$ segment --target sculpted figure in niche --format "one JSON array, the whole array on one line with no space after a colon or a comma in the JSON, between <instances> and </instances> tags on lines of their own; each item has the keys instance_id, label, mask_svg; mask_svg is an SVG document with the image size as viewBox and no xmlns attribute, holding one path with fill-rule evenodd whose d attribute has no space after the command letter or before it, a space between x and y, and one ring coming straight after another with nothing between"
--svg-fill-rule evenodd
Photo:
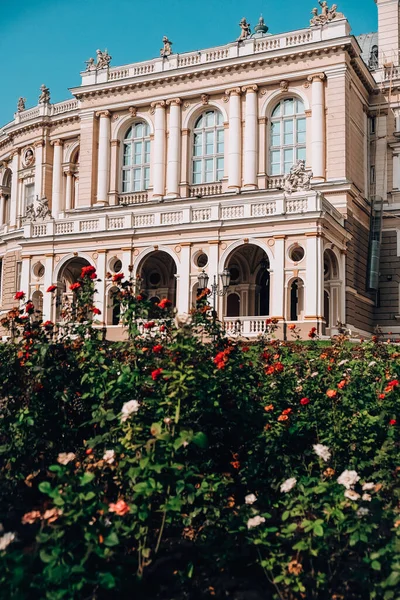
<instances>
[{"instance_id":1,"label":"sculpted figure in niche","mask_svg":"<svg viewBox=\"0 0 400 600\"><path fill-rule=\"evenodd\" d=\"M299 160L290 168L290 173L285 176L283 189L287 192L291 193L295 191L302 191L311 189L311 179L313 176L312 172L306 171L305 166L305 160Z\"/></svg>"},{"instance_id":2,"label":"sculpted figure in niche","mask_svg":"<svg viewBox=\"0 0 400 600\"><path fill-rule=\"evenodd\" d=\"M34 154L32 149L30 148L28 148L25 152L23 159L24 165L24 166L28 167L32 165L34 161Z\"/></svg>"},{"instance_id":3,"label":"sculpted figure in niche","mask_svg":"<svg viewBox=\"0 0 400 600\"><path fill-rule=\"evenodd\" d=\"M97 60L96 65L96 69L108 68L110 64L112 58L108 53L107 49L103 52L99 49L96 50ZM87 62L90 62L90 58L89 61Z\"/></svg>"},{"instance_id":4,"label":"sculpted figure in niche","mask_svg":"<svg viewBox=\"0 0 400 600\"><path fill-rule=\"evenodd\" d=\"M160 56L162 57L166 57L171 55L172 53L172 45L173 43L169 40L167 36L163 36L163 48L160 49Z\"/></svg>"},{"instance_id":5,"label":"sculpted figure in niche","mask_svg":"<svg viewBox=\"0 0 400 600\"><path fill-rule=\"evenodd\" d=\"M49 103L50 101L50 92L49 88L42 84L40 88L41 92L41 93L39 97L39 103L42 104Z\"/></svg>"},{"instance_id":6,"label":"sculpted figure in niche","mask_svg":"<svg viewBox=\"0 0 400 600\"><path fill-rule=\"evenodd\" d=\"M21 112L25 110L25 106L26 98L20 97L18 100L17 108L17 112Z\"/></svg>"},{"instance_id":7,"label":"sculpted figure in niche","mask_svg":"<svg viewBox=\"0 0 400 600\"><path fill-rule=\"evenodd\" d=\"M236 41L240 42L241 41L245 40L251 36L251 28L250 23L248 23L245 17L243 17L239 24L239 25L241 29L241 33L239 37Z\"/></svg>"}]
</instances>

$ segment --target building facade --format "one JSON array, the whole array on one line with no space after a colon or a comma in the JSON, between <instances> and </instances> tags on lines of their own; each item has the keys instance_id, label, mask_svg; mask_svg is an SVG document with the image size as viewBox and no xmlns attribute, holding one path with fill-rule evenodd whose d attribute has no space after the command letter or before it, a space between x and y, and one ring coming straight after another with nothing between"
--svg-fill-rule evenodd
<instances>
[{"instance_id":1,"label":"building facade","mask_svg":"<svg viewBox=\"0 0 400 600\"><path fill-rule=\"evenodd\" d=\"M0 311L13 307L15 291L24 290L47 320L57 321L61 304L85 264L95 265L100 279L95 300L112 340L122 337L118 308L113 299L114 288L105 273L127 272L132 264L134 276L140 275L143 292L154 301L167 296L182 314L195 305L199 274L205 269L212 283L228 267L232 280L225 296L218 296L218 313L228 332L254 336L264 331L267 317L279 320L279 333L285 337L288 324L296 323L305 336L312 326L323 336L335 333L340 322L365 337L378 325L386 332L400 333L400 131L399 0L378 0L378 33L355 38L344 15L322 3L322 12L315 10L309 27L283 34L269 34L262 18L252 34L245 19L241 20L241 38L229 44L196 52L175 54L167 37L158 59L113 68L109 54L97 51L97 60L90 59L80 86L71 90L74 98L52 105L48 88L42 86L38 106L27 110L21 97L13 120L0 129ZM53 283L59 291L54 295L45 292Z\"/></svg>"}]
</instances>

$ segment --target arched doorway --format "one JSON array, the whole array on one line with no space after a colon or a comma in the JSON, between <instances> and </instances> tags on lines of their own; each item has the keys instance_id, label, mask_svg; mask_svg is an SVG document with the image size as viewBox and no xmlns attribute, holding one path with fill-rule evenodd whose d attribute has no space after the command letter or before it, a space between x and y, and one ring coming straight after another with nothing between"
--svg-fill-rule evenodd
<instances>
[{"instance_id":1,"label":"arched doorway","mask_svg":"<svg viewBox=\"0 0 400 600\"><path fill-rule=\"evenodd\" d=\"M140 293L150 299L154 299L153 302L166 298L171 301L173 307L176 307L176 278L177 268L175 262L171 256L164 251L154 251L143 258L137 270L137 276L140 277L139 283Z\"/></svg>"},{"instance_id":2,"label":"arched doorway","mask_svg":"<svg viewBox=\"0 0 400 600\"><path fill-rule=\"evenodd\" d=\"M229 269L231 276L230 286L225 306L225 316L249 316L254 317L259 316L268 317L270 310L270 265L268 257L263 249L253 244L246 244L239 247L231 253L225 262L225 268Z\"/></svg>"},{"instance_id":3,"label":"arched doorway","mask_svg":"<svg viewBox=\"0 0 400 600\"><path fill-rule=\"evenodd\" d=\"M325 327L330 330L332 327L336 327L337 323L341 320L340 309L339 311L340 302L341 282L339 278L339 267L337 258L334 252L330 249L326 249L324 253L324 311Z\"/></svg>"},{"instance_id":4,"label":"arched doorway","mask_svg":"<svg viewBox=\"0 0 400 600\"><path fill-rule=\"evenodd\" d=\"M60 319L61 308L64 303L67 302L71 304L73 300L73 291L70 290L70 286L74 283L76 283L80 277L82 268L90 265L89 261L81 257L74 257L67 261L61 268L58 275L57 282L56 309L56 321Z\"/></svg>"},{"instance_id":5,"label":"arched doorway","mask_svg":"<svg viewBox=\"0 0 400 600\"><path fill-rule=\"evenodd\" d=\"M120 324L121 307L120 302L117 296L119 290L117 287L113 287L108 291L107 298L107 324L115 326Z\"/></svg>"},{"instance_id":6,"label":"arched doorway","mask_svg":"<svg viewBox=\"0 0 400 600\"><path fill-rule=\"evenodd\" d=\"M35 317L39 317L42 315L43 311L43 294L41 291L37 290L32 294L32 301L34 305L35 315Z\"/></svg>"}]
</instances>

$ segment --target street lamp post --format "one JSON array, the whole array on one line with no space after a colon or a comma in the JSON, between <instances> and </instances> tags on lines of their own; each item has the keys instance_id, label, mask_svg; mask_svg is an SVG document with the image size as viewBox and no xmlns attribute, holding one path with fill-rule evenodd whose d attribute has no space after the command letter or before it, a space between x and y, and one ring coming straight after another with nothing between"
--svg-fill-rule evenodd
<instances>
[{"instance_id":1,"label":"street lamp post","mask_svg":"<svg viewBox=\"0 0 400 600\"><path fill-rule=\"evenodd\" d=\"M211 288L209 294L213 296L213 321L215 325L217 313L216 312L216 297L221 295L221 297L226 295L230 284L231 275L229 269L225 268L223 272L219 276L221 283L219 286L217 282L217 277L215 274ZM198 285L199 289L204 289L208 288L209 275L203 269L198 276Z\"/></svg>"}]
</instances>

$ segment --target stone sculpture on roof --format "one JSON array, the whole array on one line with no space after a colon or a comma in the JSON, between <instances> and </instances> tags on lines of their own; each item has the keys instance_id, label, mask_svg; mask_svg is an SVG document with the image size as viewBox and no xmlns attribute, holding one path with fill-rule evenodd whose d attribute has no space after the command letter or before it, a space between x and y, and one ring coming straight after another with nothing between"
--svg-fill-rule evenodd
<instances>
[{"instance_id":1,"label":"stone sculpture on roof","mask_svg":"<svg viewBox=\"0 0 400 600\"><path fill-rule=\"evenodd\" d=\"M310 21L310 26L320 25L324 25L329 22L338 17L343 17L342 13L337 13L337 4L333 4L330 9L326 0L318 0L319 4L321 7L321 14L318 13L318 8L313 8L312 13L313 16Z\"/></svg>"},{"instance_id":2,"label":"stone sculpture on roof","mask_svg":"<svg viewBox=\"0 0 400 600\"><path fill-rule=\"evenodd\" d=\"M162 57L166 57L171 55L172 53L172 45L173 43L169 40L167 36L163 36L163 48L160 49L160 56Z\"/></svg>"},{"instance_id":3,"label":"stone sculpture on roof","mask_svg":"<svg viewBox=\"0 0 400 600\"><path fill-rule=\"evenodd\" d=\"M283 188L287 193L291 193L297 191L303 191L310 190L311 186L311 180L314 174L310 171L306 171L305 164L305 160L298 160L291 168L289 173L285 176Z\"/></svg>"},{"instance_id":4,"label":"stone sculpture on roof","mask_svg":"<svg viewBox=\"0 0 400 600\"><path fill-rule=\"evenodd\" d=\"M50 103L50 92L49 88L42 84L40 88L41 92L40 96L39 97L39 104L46 104Z\"/></svg>"},{"instance_id":5,"label":"stone sculpture on roof","mask_svg":"<svg viewBox=\"0 0 400 600\"><path fill-rule=\"evenodd\" d=\"M17 112L21 112L25 110L25 108L26 98L20 97L18 100L17 108Z\"/></svg>"},{"instance_id":6,"label":"stone sculpture on roof","mask_svg":"<svg viewBox=\"0 0 400 600\"><path fill-rule=\"evenodd\" d=\"M251 28L250 23L248 23L245 17L243 17L239 24L239 25L241 29L241 33L239 37L236 41L241 42L239 41L243 41L247 39L251 36Z\"/></svg>"},{"instance_id":7,"label":"stone sculpture on roof","mask_svg":"<svg viewBox=\"0 0 400 600\"><path fill-rule=\"evenodd\" d=\"M96 65L95 65L97 70L104 68L108 68L110 64L112 58L108 53L108 52L106 48L104 52L99 49L96 50L97 60ZM87 62L90 62L90 58L89 61Z\"/></svg>"},{"instance_id":8,"label":"stone sculpture on roof","mask_svg":"<svg viewBox=\"0 0 400 600\"><path fill-rule=\"evenodd\" d=\"M259 19L258 23L254 28L255 35L256 34L266 34L268 31L268 26L266 26L265 21L262 15L261 15Z\"/></svg>"}]
</instances>

